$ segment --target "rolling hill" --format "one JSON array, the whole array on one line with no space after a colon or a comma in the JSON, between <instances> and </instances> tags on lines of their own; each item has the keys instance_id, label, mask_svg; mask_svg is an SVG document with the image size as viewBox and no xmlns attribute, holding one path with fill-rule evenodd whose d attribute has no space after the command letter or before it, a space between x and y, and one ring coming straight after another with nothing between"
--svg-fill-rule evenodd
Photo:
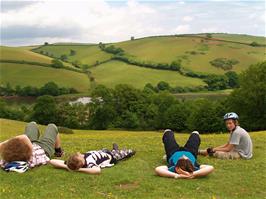
<instances>
[{"instance_id":1,"label":"rolling hill","mask_svg":"<svg viewBox=\"0 0 266 199\"><path fill-rule=\"evenodd\" d=\"M111 54L106 53L100 50L98 46L99 45L95 45L69 44L57 44L53 45L49 45L43 46L40 48L35 49L34 51L40 53L40 52L45 53L49 52L48 53L58 58L62 55L67 55L68 59L68 61L72 62L77 61L81 62L83 64L94 65L97 61L99 62L103 62L110 59L111 58ZM75 50L76 54L71 56L70 54L70 50Z\"/></svg>"},{"instance_id":2,"label":"rolling hill","mask_svg":"<svg viewBox=\"0 0 266 199\"><path fill-rule=\"evenodd\" d=\"M265 47L253 47L249 45L208 39L195 36L184 36L180 37L168 36L163 36L161 37L152 37L116 43L114 45L121 48L129 55L137 60L146 61L151 61L159 63L170 63L173 61L181 60L183 68L196 72L208 74L222 74L226 72L225 70L212 66L209 62L217 58L224 58L237 60L239 63L233 66L233 71L240 72L246 69L250 65L260 61L265 60ZM235 35L230 37L234 37L234 41L238 40ZM239 37L239 41L243 41L243 37Z\"/></svg>"},{"instance_id":3,"label":"rolling hill","mask_svg":"<svg viewBox=\"0 0 266 199\"><path fill-rule=\"evenodd\" d=\"M0 67L1 75L1 84L11 83L9 84L14 87L17 85L23 86L21 87L27 86L42 87L46 82L52 81L62 87L74 88L80 92L87 92L90 87L90 82L86 74L76 72L63 69L57 69L53 68L34 65L21 64L9 63L1 63Z\"/></svg>"},{"instance_id":4,"label":"rolling hill","mask_svg":"<svg viewBox=\"0 0 266 199\"><path fill-rule=\"evenodd\" d=\"M244 70L250 65L265 60L266 55L265 50L265 37L260 37L245 35L214 33L208 39L205 34L184 35L170 36L156 36L137 39L109 44L107 46L113 45L122 48L126 56L139 61L144 61L156 63L170 63L174 61L181 60L181 64L183 69L201 74L223 74L228 71L214 66L209 62L217 58L225 58L238 61L231 70L238 73ZM1 52L0 59L19 60L33 61L43 63L51 63L52 57L60 58L62 55L66 55L68 63L64 62L64 66L74 67L70 62L78 62L82 65L87 65L91 73L90 76L94 78L96 83L105 85L111 87L121 83L126 83L138 88L142 88L146 83L150 83L154 85L161 81L166 81L173 87L177 86L184 87L188 86L192 87L205 85L202 79L197 78L193 78L180 74L176 71L170 71L146 68L128 64L122 61L116 61L112 60L113 54L101 50L97 44L58 43L34 47L0 47ZM66 71L61 69L54 72L57 69L47 68L40 66L31 66L24 64L13 64L1 63L1 69L7 77L2 78L1 83L9 82L13 85L20 84L39 85L50 81L54 81L63 86L71 86L83 92L87 91L89 87L89 78L84 74L78 73L71 71ZM249 45L252 41L262 45L255 47ZM35 75L27 78L26 72ZM62 72L61 76L57 76L58 72ZM42 81L37 81L39 77Z\"/></svg>"},{"instance_id":5,"label":"rolling hill","mask_svg":"<svg viewBox=\"0 0 266 199\"><path fill-rule=\"evenodd\" d=\"M206 84L199 78L193 78L180 75L178 72L174 71L160 70L141 67L136 66L132 65L119 61L111 61L92 68L91 69L92 74L95 79L96 83L105 85L110 87L114 87L115 85L120 83L133 85L134 87L142 89L146 83L150 83L155 86L158 82L162 81L166 81L172 86L186 86L190 87L195 86L202 86Z\"/></svg>"}]
</instances>

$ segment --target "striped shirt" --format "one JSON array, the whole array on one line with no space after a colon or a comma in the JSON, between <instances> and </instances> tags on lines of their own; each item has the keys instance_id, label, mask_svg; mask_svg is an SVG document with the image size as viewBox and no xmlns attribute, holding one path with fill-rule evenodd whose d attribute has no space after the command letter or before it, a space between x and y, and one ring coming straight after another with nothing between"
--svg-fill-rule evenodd
<instances>
[{"instance_id":1,"label":"striped shirt","mask_svg":"<svg viewBox=\"0 0 266 199\"><path fill-rule=\"evenodd\" d=\"M47 164L50 160L48 156L46 155L44 150L38 145L36 143L32 143L33 148L32 153L31 159L27 162L30 168L34 168L33 167ZM8 163L3 160L0 160L0 166L2 167L6 167L4 166Z\"/></svg>"},{"instance_id":2,"label":"striped shirt","mask_svg":"<svg viewBox=\"0 0 266 199\"><path fill-rule=\"evenodd\" d=\"M101 168L110 167L114 165L115 164L111 164L112 158L113 157L109 154L101 150L97 151L89 151L84 154L85 163L84 167L87 168L99 167Z\"/></svg>"}]
</instances>

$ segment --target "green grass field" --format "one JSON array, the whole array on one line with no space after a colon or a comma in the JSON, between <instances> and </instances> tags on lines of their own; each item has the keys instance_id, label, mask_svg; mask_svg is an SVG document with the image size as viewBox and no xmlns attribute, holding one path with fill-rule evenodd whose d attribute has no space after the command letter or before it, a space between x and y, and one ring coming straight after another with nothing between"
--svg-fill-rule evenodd
<instances>
[{"instance_id":1,"label":"green grass field","mask_svg":"<svg viewBox=\"0 0 266 199\"><path fill-rule=\"evenodd\" d=\"M11 86L15 87L17 85L23 86L27 86L31 85L32 86L39 87L43 86L46 82L52 81L62 87L72 87L76 89L81 92L87 92L90 87L90 83L89 79L86 74L76 72L63 69L57 69L53 68L34 65L21 64L5 63L0 63L1 81L1 85L9 82Z\"/></svg>"},{"instance_id":2,"label":"green grass field","mask_svg":"<svg viewBox=\"0 0 266 199\"><path fill-rule=\"evenodd\" d=\"M29 50L33 47L26 48L28 47L12 47L0 46L0 60L21 60L32 61L37 62L46 63L50 64L52 59L49 57L35 53Z\"/></svg>"},{"instance_id":3,"label":"green grass field","mask_svg":"<svg viewBox=\"0 0 266 199\"><path fill-rule=\"evenodd\" d=\"M72 62L77 60L81 62L83 64L93 65L94 64L98 61L100 62L108 60L111 58L111 55L100 50L98 46L99 45L69 45L63 44L65 45L52 45L44 46L40 48L35 50L37 52L42 52L40 51L52 53L54 56L60 58L60 56L64 54L68 56L68 60ZM70 56L70 51L71 49L76 51L76 55Z\"/></svg>"},{"instance_id":4,"label":"green grass field","mask_svg":"<svg viewBox=\"0 0 266 199\"><path fill-rule=\"evenodd\" d=\"M192 78L180 75L178 72L162 70L153 69L141 67L136 66L127 64L123 62L117 61L111 61L92 68L89 70L92 72L92 76L95 77L95 81L99 84L105 85L109 87L113 87L120 83L133 85L136 88L142 89L146 83L150 83L155 86L158 82L162 81L166 81L172 86L193 86L206 85L201 79L196 78Z\"/></svg>"},{"instance_id":5,"label":"green grass field","mask_svg":"<svg viewBox=\"0 0 266 199\"><path fill-rule=\"evenodd\" d=\"M153 132L107 131L79 130L75 130L75 134L69 135L61 135L62 141L62 145L66 152L64 160L72 153L78 151L84 151L109 147L115 142L122 146L126 146L137 150L137 154L131 159L120 163L112 168L104 169L99 177L80 173L69 172L52 168L50 165L35 168L23 174L0 172L0 194L2 199L9 198L91 198L95 199L108 198L115 198L132 199L138 198L153 199L176 198L218 199L229 198L247 198L254 199L266 197L265 185L266 183L266 158L265 154L266 148L266 131L262 132L252 132L251 136L253 140L254 148L254 156L252 160L220 160L204 157L199 157L199 163L212 164L215 168L215 172L203 179L183 180L168 179L155 176L154 172L154 168L165 163L162 159L164 153L161 141L162 132ZM25 123L10 120L0 119L1 128L0 139L2 141L19 134L24 131ZM228 138L228 134L211 134L209 135L202 135L202 148L218 145L225 143ZM180 144L184 144L189 134L176 134L176 138ZM45 127L41 126L42 132Z\"/></svg>"},{"instance_id":6,"label":"green grass field","mask_svg":"<svg viewBox=\"0 0 266 199\"><path fill-rule=\"evenodd\" d=\"M225 71L219 68L213 67L209 62L217 58L226 58L235 59L240 62L232 67L234 71L239 72L247 68L251 64L261 61L265 59L265 47L253 47L246 45L225 42L219 41L212 41L194 37L170 37L166 36L164 37L152 37L131 41L127 41L113 44L117 47L120 47L125 50L126 53L135 57L135 59L148 61L170 63L173 61L180 59L182 60L182 65L186 68L196 72L206 73L223 74ZM191 50L197 53L195 54L190 54Z\"/></svg>"},{"instance_id":7,"label":"green grass field","mask_svg":"<svg viewBox=\"0 0 266 199\"><path fill-rule=\"evenodd\" d=\"M214 38L227 40L232 41L247 43L249 44L253 42L256 42L260 44L264 44L265 46L266 42L266 38L261 36L256 36L240 34L229 34L219 33L216 33L212 34L213 39Z\"/></svg>"}]
</instances>

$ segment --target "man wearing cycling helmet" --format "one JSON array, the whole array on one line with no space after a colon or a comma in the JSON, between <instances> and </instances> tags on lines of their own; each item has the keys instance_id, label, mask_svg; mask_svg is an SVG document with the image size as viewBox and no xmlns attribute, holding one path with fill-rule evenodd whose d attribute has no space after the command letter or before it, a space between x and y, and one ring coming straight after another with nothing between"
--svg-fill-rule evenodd
<instances>
[{"instance_id":1,"label":"man wearing cycling helmet","mask_svg":"<svg viewBox=\"0 0 266 199\"><path fill-rule=\"evenodd\" d=\"M240 127L239 124L238 120L239 118L237 114L233 112L232 112L224 114L224 118L225 124L230 133L229 141L225 144L217 147L211 148L209 148L205 150L201 150L200 149L199 154L204 155L214 156L214 157L222 159L240 159L238 158L248 159L252 158L253 154L252 153L252 147L253 149L252 141L247 131Z\"/></svg>"}]
</instances>

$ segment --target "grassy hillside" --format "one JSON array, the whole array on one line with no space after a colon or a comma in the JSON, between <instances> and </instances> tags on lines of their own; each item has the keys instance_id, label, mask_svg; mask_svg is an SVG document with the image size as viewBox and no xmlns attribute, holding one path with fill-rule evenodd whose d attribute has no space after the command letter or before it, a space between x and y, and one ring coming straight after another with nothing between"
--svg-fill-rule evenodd
<instances>
[{"instance_id":1,"label":"grassy hillside","mask_svg":"<svg viewBox=\"0 0 266 199\"><path fill-rule=\"evenodd\" d=\"M43 86L46 82L52 81L61 86L68 87L72 87L76 89L81 92L87 92L90 87L90 83L88 78L86 74L84 74L63 69L58 69L47 67L32 65L22 64L0 63L1 79L1 84L8 83L8 82L13 86L19 85L22 86L29 86L29 85L37 87Z\"/></svg>"},{"instance_id":2,"label":"grassy hillside","mask_svg":"<svg viewBox=\"0 0 266 199\"><path fill-rule=\"evenodd\" d=\"M72 152L106 148L110 148L113 142L115 142L122 146L133 148L137 150L136 156L109 169L103 169L101 175L95 176L74 172L69 172L52 168L50 165L35 168L23 174L0 172L0 193L2 199L11 198L98 198L125 198L129 199L138 198L152 199L181 198L187 199L194 198L202 199L211 198L251 198L266 198L265 185L266 181L265 168L266 132L255 132L251 133L254 145L254 156L252 160L220 160L204 157L199 157L199 163L212 164L215 168L214 173L204 179L182 180L168 179L155 176L154 172L154 168L165 163L162 159L164 153L161 141L162 133L156 132L104 131L75 130L75 134L71 135L61 135L62 141L62 145L65 150L65 160ZM24 131L25 123L2 119L0 121L1 132L0 135L0 141L4 140L19 134ZM215 134L217 135L202 135L202 148L223 144L227 141L228 135ZM176 138L180 144L184 144L189 134L176 134ZM45 128L41 126L42 133Z\"/></svg>"},{"instance_id":3,"label":"grassy hillside","mask_svg":"<svg viewBox=\"0 0 266 199\"><path fill-rule=\"evenodd\" d=\"M97 61L100 62L105 61L111 58L111 55L100 50L98 46L96 45L82 45L62 44L60 45L52 45L44 46L40 48L35 50L37 52L49 52L49 54L53 54L56 57L60 58L60 56L64 54L68 56L68 61L72 62L77 60L81 62L83 64L94 65ZM76 55L70 56L70 50L72 50L76 51Z\"/></svg>"},{"instance_id":4,"label":"grassy hillside","mask_svg":"<svg viewBox=\"0 0 266 199\"><path fill-rule=\"evenodd\" d=\"M150 83L155 86L158 82L162 81L166 81L172 86L193 86L206 85L201 79L196 78L192 78L180 75L178 72L162 70L159 70L141 67L136 66L127 64L123 62L117 61L111 61L106 63L105 63L95 67L91 68L92 75L97 83L112 87L119 83L130 84L137 88L143 88L146 83Z\"/></svg>"},{"instance_id":5,"label":"grassy hillside","mask_svg":"<svg viewBox=\"0 0 266 199\"><path fill-rule=\"evenodd\" d=\"M49 57L42 55L33 52L29 49L25 47L12 47L0 46L0 60L24 60L37 62L46 63L50 64L52 59Z\"/></svg>"},{"instance_id":6,"label":"grassy hillside","mask_svg":"<svg viewBox=\"0 0 266 199\"><path fill-rule=\"evenodd\" d=\"M217 58L224 58L237 60L239 63L233 66L233 70L237 72L243 71L250 65L258 62L264 60L266 56L265 47L253 47L248 45L236 43L206 39L204 34L198 34L194 35L188 35L176 37L172 36L150 37L115 43L112 44L125 50L126 55L140 61L145 61L159 63L170 63L177 60L182 60L182 67L197 73L210 74L222 74L227 71L213 66L209 62ZM97 83L112 87L117 84L124 83L130 84L137 88L142 88L147 83L157 84L160 81L165 81L174 86L193 86L204 85L202 80L195 78L189 78L181 75L174 71L165 71L147 68L141 68L137 66L125 64L124 62L110 61L99 65L90 69ZM34 46L24 47L0 47L0 59L22 60L39 62L44 63L50 63L52 58L39 54L41 53L51 55L58 58L62 55L66 55L69 62L78 62L82 64L92 65L110 60L113 55L102 51L96 44L85 44L57 43L59 44L41 46L36 48L33 53ZM253 41L263 44L265 37L258 37L247 35L241 35L216 33L211 35L215 39L223 39L229 41L249 43ZM73 84L73 87L79 87L79 90L87 90L88 86L86 79L86 85L80 86L83 82L76 82L76 78L68 77L68 83L64 81L65 85ZM9 72L10 76L1 81L8 81L14 85L22 78L17 78ZM66 66L75 67L69 63L64 63ZM70 55L71 50L75 51L75 55ZM30 83L32 80L26 80L25 83ZM34 74L38 73L35 70Z\"/></svg>"},{"instance_id":7,"label":"grassy hillside","mask_svg":"<svg viewBox=\"0 0 266 199\"><path fill-rule=\"evenodd\" d=\"M212 66L209 62L217 58L222 58L235 59L240 62L232 67L234 71L239 72L245 69L250 65L265 59L265 47L253 47L246 45L227 42L207 40L208 39L193 37L171 37L166 36L164 37L153 37L117 43L114 46L123 48L127 54L132 55L135 59L147 61L170 63L176 60L182 60L182 66L195 72L210 73L221 74L226 72L222 69ZM241 37L239 41L244 41ZM232 36L236 40L236 36Z\"/></svg>"},{"instance_id":8,"label":"grassy hillside","mask_svg":"<svg viewBox=\"0 0 266 199\"><path fill-rule=\"evenodd\" d=\"M214 38L227 40L232 41L247 43L249 44L253 42L256 42L260 44L264 44L265 46L266 42L266 38L261 36L256 36L240 34L229 34L219 33L216 33L212 34L213 39Z\"/></svg>"}]
</instances>

